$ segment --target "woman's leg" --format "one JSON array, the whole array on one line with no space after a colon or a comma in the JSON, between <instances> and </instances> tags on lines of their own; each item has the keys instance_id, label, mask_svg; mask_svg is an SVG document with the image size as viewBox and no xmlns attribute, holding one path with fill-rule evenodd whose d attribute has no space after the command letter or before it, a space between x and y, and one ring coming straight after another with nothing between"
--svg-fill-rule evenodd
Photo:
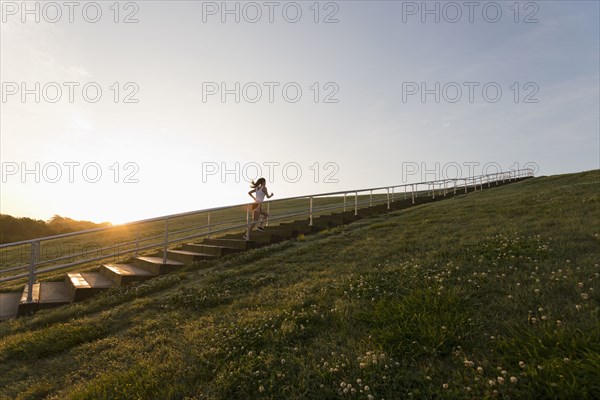
<instances>
[{"instance_id":1,"label":"woman's leg","mask_svg":"<svg viewBox=\"0 0 600 400\"><path fill-rule=\"evenodd\" d=\"M248 224L247 231L245 237L246 240L250 240L250 234L254 227L255 227L257 219L260 217L260 204L252 204L252 221Z\"/></svg>"},{"instance_id":2,"label":"woman's leg","mask_svg":"<svg viewBox=\"0 0 600 400\"><path fill-rule=\"evenodd\" d=\"M262 228L267 221L269 216L269 214L261 208L260 211L261 216L263 217L261 223L258 225Z\"/></svg>"},{"instance_id":3,"label":"woman's leg","mask_svg":"<svg viewBox=\"0 0 600 400\"><path fill-rule=\"evenodd\" d=\"M254 210L253 215L253 225L258 226L260 225L260 221L261 213L260 207L258 207Z\"/></svg>"}]
</instances>

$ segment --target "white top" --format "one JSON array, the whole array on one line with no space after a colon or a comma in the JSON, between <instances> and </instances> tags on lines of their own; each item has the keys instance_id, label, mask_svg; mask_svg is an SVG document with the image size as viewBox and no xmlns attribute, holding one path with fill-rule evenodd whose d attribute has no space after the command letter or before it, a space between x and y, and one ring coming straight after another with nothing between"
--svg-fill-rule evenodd
<instances>
[{"instance_id":1,"label":"white top","mask_svg":"<svg viewBox=\"0 0 600 400\"><path fill-rule=\"evenodd\" d=\"M256 189L256 202L261 203L264 201L265 194L264 190L264 186L260 186L260 187Z\"/></svg>"}]
</instances>

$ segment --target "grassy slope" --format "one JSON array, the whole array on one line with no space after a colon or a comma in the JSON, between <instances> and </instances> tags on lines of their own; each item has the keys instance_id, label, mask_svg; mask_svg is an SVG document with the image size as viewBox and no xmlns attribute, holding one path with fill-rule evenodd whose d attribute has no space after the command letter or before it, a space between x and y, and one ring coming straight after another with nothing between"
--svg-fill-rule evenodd
<instances>
[{"instance_id":1,"label":"grassy slope","mask_svg":"<svg viewBox=\"0 0 600 400\"><path fill-rule=\"evenodd\" d=\"M275 399L380 398L600 398L597 372L600 368L600 170L578 174L540 178L362 221L313 236L253 251L207 264L210 268L191 267L180 274L159 278L140 286L114 290L83 303L38 313L34 316L0 324L0 398L131 399L271 398Z\"/></svg>"}]
</instances>

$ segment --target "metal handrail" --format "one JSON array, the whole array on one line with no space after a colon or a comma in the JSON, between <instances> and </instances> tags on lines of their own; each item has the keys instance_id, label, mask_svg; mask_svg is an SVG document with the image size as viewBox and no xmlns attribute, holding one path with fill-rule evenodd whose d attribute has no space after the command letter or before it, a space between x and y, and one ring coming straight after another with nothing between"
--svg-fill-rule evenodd
<instances>
[{"instance_id":1,"label":"metal handrail","mask_svg":"<svg viewBox=\"0 0 600 400\"><path fill-rule=\"evenodd\" d=\"M80 231L9 243L0 245L0 250L22 245L30 245L29 265L13 266L0 270L0 273L28 269L29 272L0 278L0 283L28 277L29 293L28 301L31 301L32 286L38 274L128 254L145 250L162 248L164 262L166 262L169 245L247 227L251 224L250 217L250 202L234 205L218 207L169 215L136 221L123 224ZM267 223L299 216L309 216L308 225L312 225L314 215L327 211L351 208L357 215L359 206L373 206L373 192L386 191L375 195L386 197L377 199L376 204L383 204L397 201L402 197L406 201L409 189L413 204L416 197L424 194L435 198L437 190L439 196L445 196L451 189L455 193L463 187L466 193L470 187L480 191L486 183L490 187L491 183L533 176L532 169L522 169L462 178L445 179L363 189L330 192L265 201L266 206L270 210L271 206L280 203L303 199L308 201L307 205L297 206L278 214L269 215ZM38 269L39 266L75 258L73 255L62 256L48 260L40 260L40 243L58 239L69 238L113 230L125 230L154 222L164 222L162 233L144 237L139 236L140 231L135 229L135 239L109 246L87 250L77 256L85 258L65 264ZM169 228L169 221L185 217L198 216L203 214L207 216L207 224L178 230ZM237 208L245 212L244 218L240 218L211 223L211 213L227 210L233 210ZM343 195L343 203L314 206L314 199ZM180 235L198 230L199 233L173 238L173 235ZM102 252L120 248L121 250L105 256ZM140 246L141 242L153 241L162 238L161 241ZM90 252L101 253L96 257L86 258ZM347 196L354 196L354 201L348 202ZM365 200L359 200L359 196L367 196ZM395 190L399 188L404 188L404 193ZM135 245L133 250L124 247Z\"/></svg>"},{"instance_id":2,"label":"metal handrail","mask_svg":"<svg viewBox=\"0 0 600 400\"><path fill-rule=\"evenodd\" d=\"M162 221L166 219L171 219L211 212L240 207L245 207L253 203L241 203L234 205L218 207L168 215L159 217L135 221L117 225L55 235L4 244L0 244L0 249L10 246L33 243L35 241L47 240L79 235L88 233L92 233L146 223ZM311 195L305 195L265 201L264 203L271 203L301 199L311 197L322 197L361 192L375 191L379 190L420 185L426 185L440 182L449 181L449 179L428 181L415 183L364 189L330 192ZM467 181L471 179L503 174L515 174L520 171L527 171L532 175L533 169L521 169L519 170L482 175L466 178L457 178L451 179L452 181L463 180Z\"/></svg>"}]
</instances>

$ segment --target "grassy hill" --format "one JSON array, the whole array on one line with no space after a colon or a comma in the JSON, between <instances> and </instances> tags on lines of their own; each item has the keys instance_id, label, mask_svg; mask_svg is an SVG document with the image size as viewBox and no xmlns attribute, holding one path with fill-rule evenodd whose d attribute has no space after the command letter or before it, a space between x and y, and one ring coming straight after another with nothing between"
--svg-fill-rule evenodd
<instances>
[{"instance_id":1,"label":"grassy hill","mask_svg":"<svg viewBox=\"0 0 600 400\"><path fill-rule=\"evenodd\" d=\"M323 399L346 398L365 399L600 398L600 170L577 174L543 177L367 219L335 229L196 266L135 286L114 289L87 301L0 324L0 399Z\"/></svg>"}]
</instances>

